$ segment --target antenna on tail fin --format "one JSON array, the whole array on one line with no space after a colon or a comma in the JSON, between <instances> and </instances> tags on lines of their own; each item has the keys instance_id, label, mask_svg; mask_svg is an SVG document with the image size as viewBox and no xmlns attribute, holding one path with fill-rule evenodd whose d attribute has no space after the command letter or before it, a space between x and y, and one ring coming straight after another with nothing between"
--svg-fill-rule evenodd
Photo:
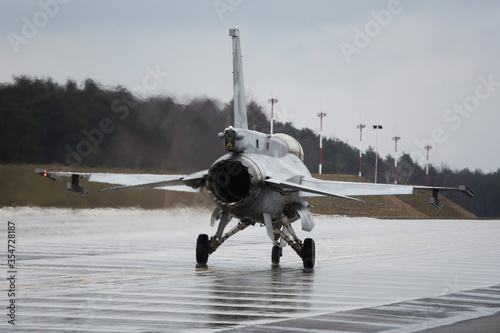
<instances>
[{"instance_id":1,"label":"antenna on tail fin","mask_svg":"<svg viewBox=\"0 0 500 333\"><path fill-rule=\"evenodd\" d=\"M239 30L236 26L234 29L229 29L229 34L232 38L233 58L233 91L234 113L234 127L244 129L248 129L247 113L246 108L245 94L244 85L240 43L239 34Z\"/></svg>"}]
</instances>

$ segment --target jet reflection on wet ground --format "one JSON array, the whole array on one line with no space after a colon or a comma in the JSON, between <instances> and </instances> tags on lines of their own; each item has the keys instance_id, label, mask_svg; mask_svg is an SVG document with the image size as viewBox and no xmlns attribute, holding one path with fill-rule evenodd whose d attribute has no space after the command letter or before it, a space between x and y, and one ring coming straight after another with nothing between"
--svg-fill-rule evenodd
<instances>
[{"instance_id":1,"label":"jet reflection on wet ground","mask_svg":"<svg viewBox=\"0 0 500 333\"><path fill-rule=\"evenodd\" d=\"M216 232L209 225L210 212L175 211L109 210L12 209L2 208L0 214L3 220L16 221L18 228L18 280L16 332L132 332L153 331L202 332L232 329L255 331L285 331L291 327L312 328L319 322L333 332L343 320L351 324L374 317L378 310L360 314L359 309L385 307L399 314L403 308L416 320L403 320L396 318L387 325L387 316L373 319L373 324L379 331L399 329L424 329L471 317L477 317L499 311L500 297L494 286L499 284L500 268L497 258L500 251L500 221L412 221L357 219L324 216L316 217L316 228L310 235L303 232L298 237L314 237L317 247L317 263L314 271L303 271L301 261L290 248L285 248L280 267L272 267L270 262L271 246L264 228L252 227L232 238L210 257L207 268L195 268L195 242L198 234ZM0 325L2 332L10 328L5 319ZM436 303L435 298L441 295L456 295L443 298ZM357 317L347 311L356 311ZM471 302L463 306L464 299Z\"/></svg>"}]
</instances>

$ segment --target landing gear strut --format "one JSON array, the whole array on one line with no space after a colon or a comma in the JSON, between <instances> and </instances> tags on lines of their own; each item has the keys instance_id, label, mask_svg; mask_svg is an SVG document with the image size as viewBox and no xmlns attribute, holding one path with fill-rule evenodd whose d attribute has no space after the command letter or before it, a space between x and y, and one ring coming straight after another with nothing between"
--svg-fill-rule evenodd
<instances>
[{"instance_id":1,"label":"landing gear strut","mask_svg":"<svg viewBox=\"0 0 500 333\"><path fill-rule=\"evenodd\" d=\"M304 269L310 269L314 268L315 262L315 244L313 239L307 238L302 242L297 236L290 223L287 218L282 217L281 221L269 225L268 233L273 237L274 245L271 254L271 261L273 265L279 265L283 247L285 242L302 258ZM209 255L216 251L219 246L229 238L235 234L251 225L255 225L255 221L247 220L242 220L228 232L222 236L223 230L229 220L227 216L225 217L217 211L213 220L220 218L221 220L219 227L216 234L210 238L205 234L198 235L196 250L196 260L199 265L206 265L208 261Z\"/></svg>"},{"instance_id":2,"label":"landing gear strut","mask_svg":"<svg viewBox=\"0 0 500 333\"><path fill-rule=\"evenodd\" d=\"M277 237L276 243L279 238L289 244L292 249L302 258L304 269L310 269L314 268L315 262L315 244L313 239L309 238L305 239L302 243L297 237L291 226L288 223L282 231L279 227L274 229L274 232ZM282 254L282 246L274 245L272 249L272 253L271 258L273 265L278 265Z\"/></svg>"},{"instance_id":3,"label":"landing gear strut","mask_svg":"<svg viewBox=\"0 0 500 333\"><path fill-rule=\"evenodd\" d=\"M204 234L201 234L198 236L196 250L196 258L197 264L202 265L207 265L209 255L216 251L216 250L222 243L235 234L240 231L255 223L241 221L222 237L218 236L222 231L218 229L218 233L209 239L208 235Z\"/></svg>"}]
</instances>

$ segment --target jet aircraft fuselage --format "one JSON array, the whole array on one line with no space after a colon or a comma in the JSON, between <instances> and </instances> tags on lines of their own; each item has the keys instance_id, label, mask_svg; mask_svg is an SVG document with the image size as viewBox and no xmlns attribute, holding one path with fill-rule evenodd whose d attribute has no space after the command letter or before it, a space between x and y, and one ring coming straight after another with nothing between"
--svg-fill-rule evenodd
<instances>
[{"instance_id":1,"label":"jet aircraft fuselage","mask_svg":"<svg viewBox=\"0 0 500 333\"><path fill-rule=\"evenodd\" d=\"M310 176L310 172L301 159L303 153L299 143L293 138L283 134L272 135L248 130L228 128L218 136L224 139L224 147L231 152L218 159L209 169L206 180L206 187L210 196L216 205L224 211L234 217L255 220L263 223L262 214L267 212L274 221L284 210L285 206L292 203L301 202L298 192L287 191L278 187L268 186L265 180L273 178L277 175L286 179L294 178L298 179L301 175ZM296 150L291 150L287 141L295 145Z\"/></svg>"}]
</instances>

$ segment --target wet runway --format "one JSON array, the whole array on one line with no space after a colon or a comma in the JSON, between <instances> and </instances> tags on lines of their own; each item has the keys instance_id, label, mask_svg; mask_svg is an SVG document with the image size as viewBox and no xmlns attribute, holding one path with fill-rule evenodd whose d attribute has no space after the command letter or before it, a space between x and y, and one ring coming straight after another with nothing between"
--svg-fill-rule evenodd
<instances>
[{"instance_id":1,"label":"wet runway","mask_svg":"<svg viewBox=\"0 0 500 333\"><path fill-rule=\"evenodd\" d=\"M195 244L198 233L214 234L215 230L209 226L210 212L181 209L177 211L107 210L18 209L4 208L0 210L2 248L6 249L7 221L15 222L17 242L16 317L15 328L7 323L7 281L1 285L2 319L0 331L31 332L215 332L225 330L243 332L411 332L440 327L460 321L492 315L500 311L500 221L421 220L417 221L361 219L326 216L316 216L316 229L310 234L297 230L301 238L312 237L316 240L317 262L314 271L304 271L299 257L287 246L280 267L272 268L270 262L271 245L264 227L251 227L231 238L209 258L207 270L195 267ZM2 281L7 277L6 260L1 260Z\"/></svg>"}]
</instances>

